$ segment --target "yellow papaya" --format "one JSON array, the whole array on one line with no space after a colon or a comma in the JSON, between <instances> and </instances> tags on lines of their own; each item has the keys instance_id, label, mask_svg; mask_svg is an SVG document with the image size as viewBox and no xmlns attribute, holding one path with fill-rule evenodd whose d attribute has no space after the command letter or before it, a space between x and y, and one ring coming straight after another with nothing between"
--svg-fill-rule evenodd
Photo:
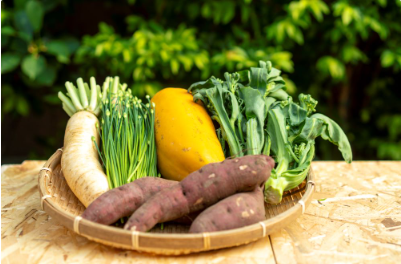
<instances>
[{"instance_id":1,"label":"yellow papaya","mask_svg":"<svg viewBox=\"0 0 401 264\"><path fill-rule=\"evenodd\" d=\"M213 123L205 108L201 105L193 101L193 95L186 90L179 88L165 88L157 93L152 99L152 103L155 103L155 133L158 163L158 167L161 174L164 178L175 180L181 180L194 171L209 163L220 162L225 159L223 151L219 141L217 137Z\"/></svg>"}]
</instances>

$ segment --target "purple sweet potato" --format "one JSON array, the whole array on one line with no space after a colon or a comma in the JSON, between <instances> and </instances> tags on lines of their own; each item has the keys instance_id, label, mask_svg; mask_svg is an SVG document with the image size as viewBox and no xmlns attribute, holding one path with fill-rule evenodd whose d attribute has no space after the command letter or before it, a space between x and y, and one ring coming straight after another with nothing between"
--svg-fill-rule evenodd
<instances>
[{"instance_id":1,"label":"purple sweet potato","mask_svg":"<svg viewBox=\"0 0 401 264\"><path fill-rule=\"evenodd\" d=\"M129 216L147 200L156 193L163 189L165 189L179 184L180 182L153 177L144 177L119 187L110 190L100 196L89 205L82 215L82 217L88 220L103 224L109 225L115 222L122 217Z\"/></svg>"},{"instance_id":2,"label":"purple sweet potato","mask_svg":"<svg viewBox=\"0 0 401 264\"><path fill-rule=\"evenodd\" d=\"M180 217L203 209L227 197L239 192L246 192L253 191L256 186L260 186L267 180L274 165L273 159L265 155L255 155L232 159L228 159L220 163L213 163L206 165L199 170L194 172L189 175L177 185L161 191L153 196L134 212L124 227L129 230L144 231L149 230L158 223L174 220Z\"/></svg>"},{"instance_id":3,"label":"purple sweet potato","mask_svg":"<svg viewBox=\"0 0 401 264\"><path fill-rule=\"evenodd\" d=\"M185 215L179 218L172 220L175 224L176 223L183 225L191 225L198 216L202 211L203 210L195 212Z\"/></svg>"},{"instance_id":4,"label":"purple sweet potato","mask_svg":"<svg viewBox=\"0 0 401 264\"><path fill-rule=\"evenodd\" d=\"M237 193L222 200L206 209L195 219L190 228L189 233L195 233L210 232L226 230L243 227L249 225L265 220L265 213L263 188L257 186L253 192Z\"/></svg>"}]
</instances>

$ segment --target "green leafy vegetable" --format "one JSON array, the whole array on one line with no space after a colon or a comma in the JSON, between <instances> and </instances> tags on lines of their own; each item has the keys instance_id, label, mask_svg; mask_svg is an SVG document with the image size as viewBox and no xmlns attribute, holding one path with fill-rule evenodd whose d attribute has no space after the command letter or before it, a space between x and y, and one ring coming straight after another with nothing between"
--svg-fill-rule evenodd
<instances>
[{"instance_id":1,"label":"green leafy vegetable","mask_svg":"<svg viewBox=\"0 0 401 264\"><path fill-rule=\"evenodd\" d=\"M157 169L157 161L154 128L154 122L155 116L153 107L150 104L150 97L147 96L148 103L143 103L141 99L133 96L131 90L126 88L126 84L120 85L118 77L113 78L108 78L103 86L103 98L99 98L102 102L102 117L100 132L103 151L99 152L104 165L110 188L115 188L143 177L148 176L158 176ZM96 104L94 101L89 104Z\"/></svg>"},{"instance_id":2,"label":"green leafy vegetable","mask_svg":"<svg viewBox=\"0 0 401 264\"><path fill-rule=\"evenodd\" d=\"M342 154L345 161L349 163L353 162L352 161L352 153L350 144L347 137L339 125L328 117L321 114L315 114L311 116L311 118L315 118L322 121L323 122L325 126L323 131L321 135L323 139L328 140L332 143L338 146Z\"/></svg>"},{"instance_id":3,"label":"green leafy vegetable","mask_svg":"<svg viewBox=\"0 0 401 264\"><path fill-rule=\"evenodd\" d=\"M314 114L318 102L309 95L299 94L299 102L294 102L292 97L287 94L284 80L280 75L280 71L274 68L270 62L260 61L258 67L253 67L247 70L236 73L224 73L225 81L212 77L206 81L195 83L188 89L194 94L194 100L202 100L212 118L221 126L217 128L217 134L224 150L228 144L229 152L225 152L226 156L241 156L245 154L261 154L272 155L275 159L277 166L272 171L271 176L265 185L265 200L270 203L279 203L282 198L283 192L299 185L304 180L308 173L315 153L315 139L320 136L338 146L346 162L352 162L352 152L348 139L336 122L321 114Z\"/></svg>"}]
</instances>

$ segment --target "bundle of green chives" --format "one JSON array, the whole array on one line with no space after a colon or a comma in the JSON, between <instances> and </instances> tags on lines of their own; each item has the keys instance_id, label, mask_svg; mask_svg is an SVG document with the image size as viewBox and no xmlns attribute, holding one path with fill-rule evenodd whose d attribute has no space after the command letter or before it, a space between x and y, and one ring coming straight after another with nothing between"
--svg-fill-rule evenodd
<instances>
[{"instance_id":1,"label":"bundle of green chives","mask_svg":"<svg viewBox=\"0 0 401 264\"><path fill-rule=\"evenodd\" d=\"M115 188L145 176L160 176L157 172L157 160L155 143L154 124L155 117L154 110L150 103L150 97L146 96L148 103L144 104L141 100L133 96L130 89L126 89L127 85L119 83L118 77L112 78L108 77L103 86L102 109L102 119L99 131L101 138L102 146L102 150L100 155L104 165L110 189Z\"/></svg>"}]
</instances>

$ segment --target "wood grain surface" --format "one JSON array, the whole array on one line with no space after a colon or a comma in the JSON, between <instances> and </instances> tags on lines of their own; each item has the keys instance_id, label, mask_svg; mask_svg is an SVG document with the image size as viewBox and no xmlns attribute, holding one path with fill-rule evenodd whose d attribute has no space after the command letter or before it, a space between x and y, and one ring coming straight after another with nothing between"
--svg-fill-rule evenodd
<instances>
[{"instance_id":1,"label":"wood grain surface","mask_svg":"<svg viewBox=\"0 0 401 264\"><path fill-rule=\"evenodd\" d=\"M350 165L343 162L313 162L313 168L315 173L316 191L311 204L303 215L286 228L266 238L250 244L233 248L175 257L163 257L112 248L92 242L69 231L41 210L37 182L37 174L45 161L27 161L19 165L2 165L1 185L2 228L1 263L178 263L349 263L400 263L401 257L401 162L354 162Z\"/></svg>"}]
</instances>

